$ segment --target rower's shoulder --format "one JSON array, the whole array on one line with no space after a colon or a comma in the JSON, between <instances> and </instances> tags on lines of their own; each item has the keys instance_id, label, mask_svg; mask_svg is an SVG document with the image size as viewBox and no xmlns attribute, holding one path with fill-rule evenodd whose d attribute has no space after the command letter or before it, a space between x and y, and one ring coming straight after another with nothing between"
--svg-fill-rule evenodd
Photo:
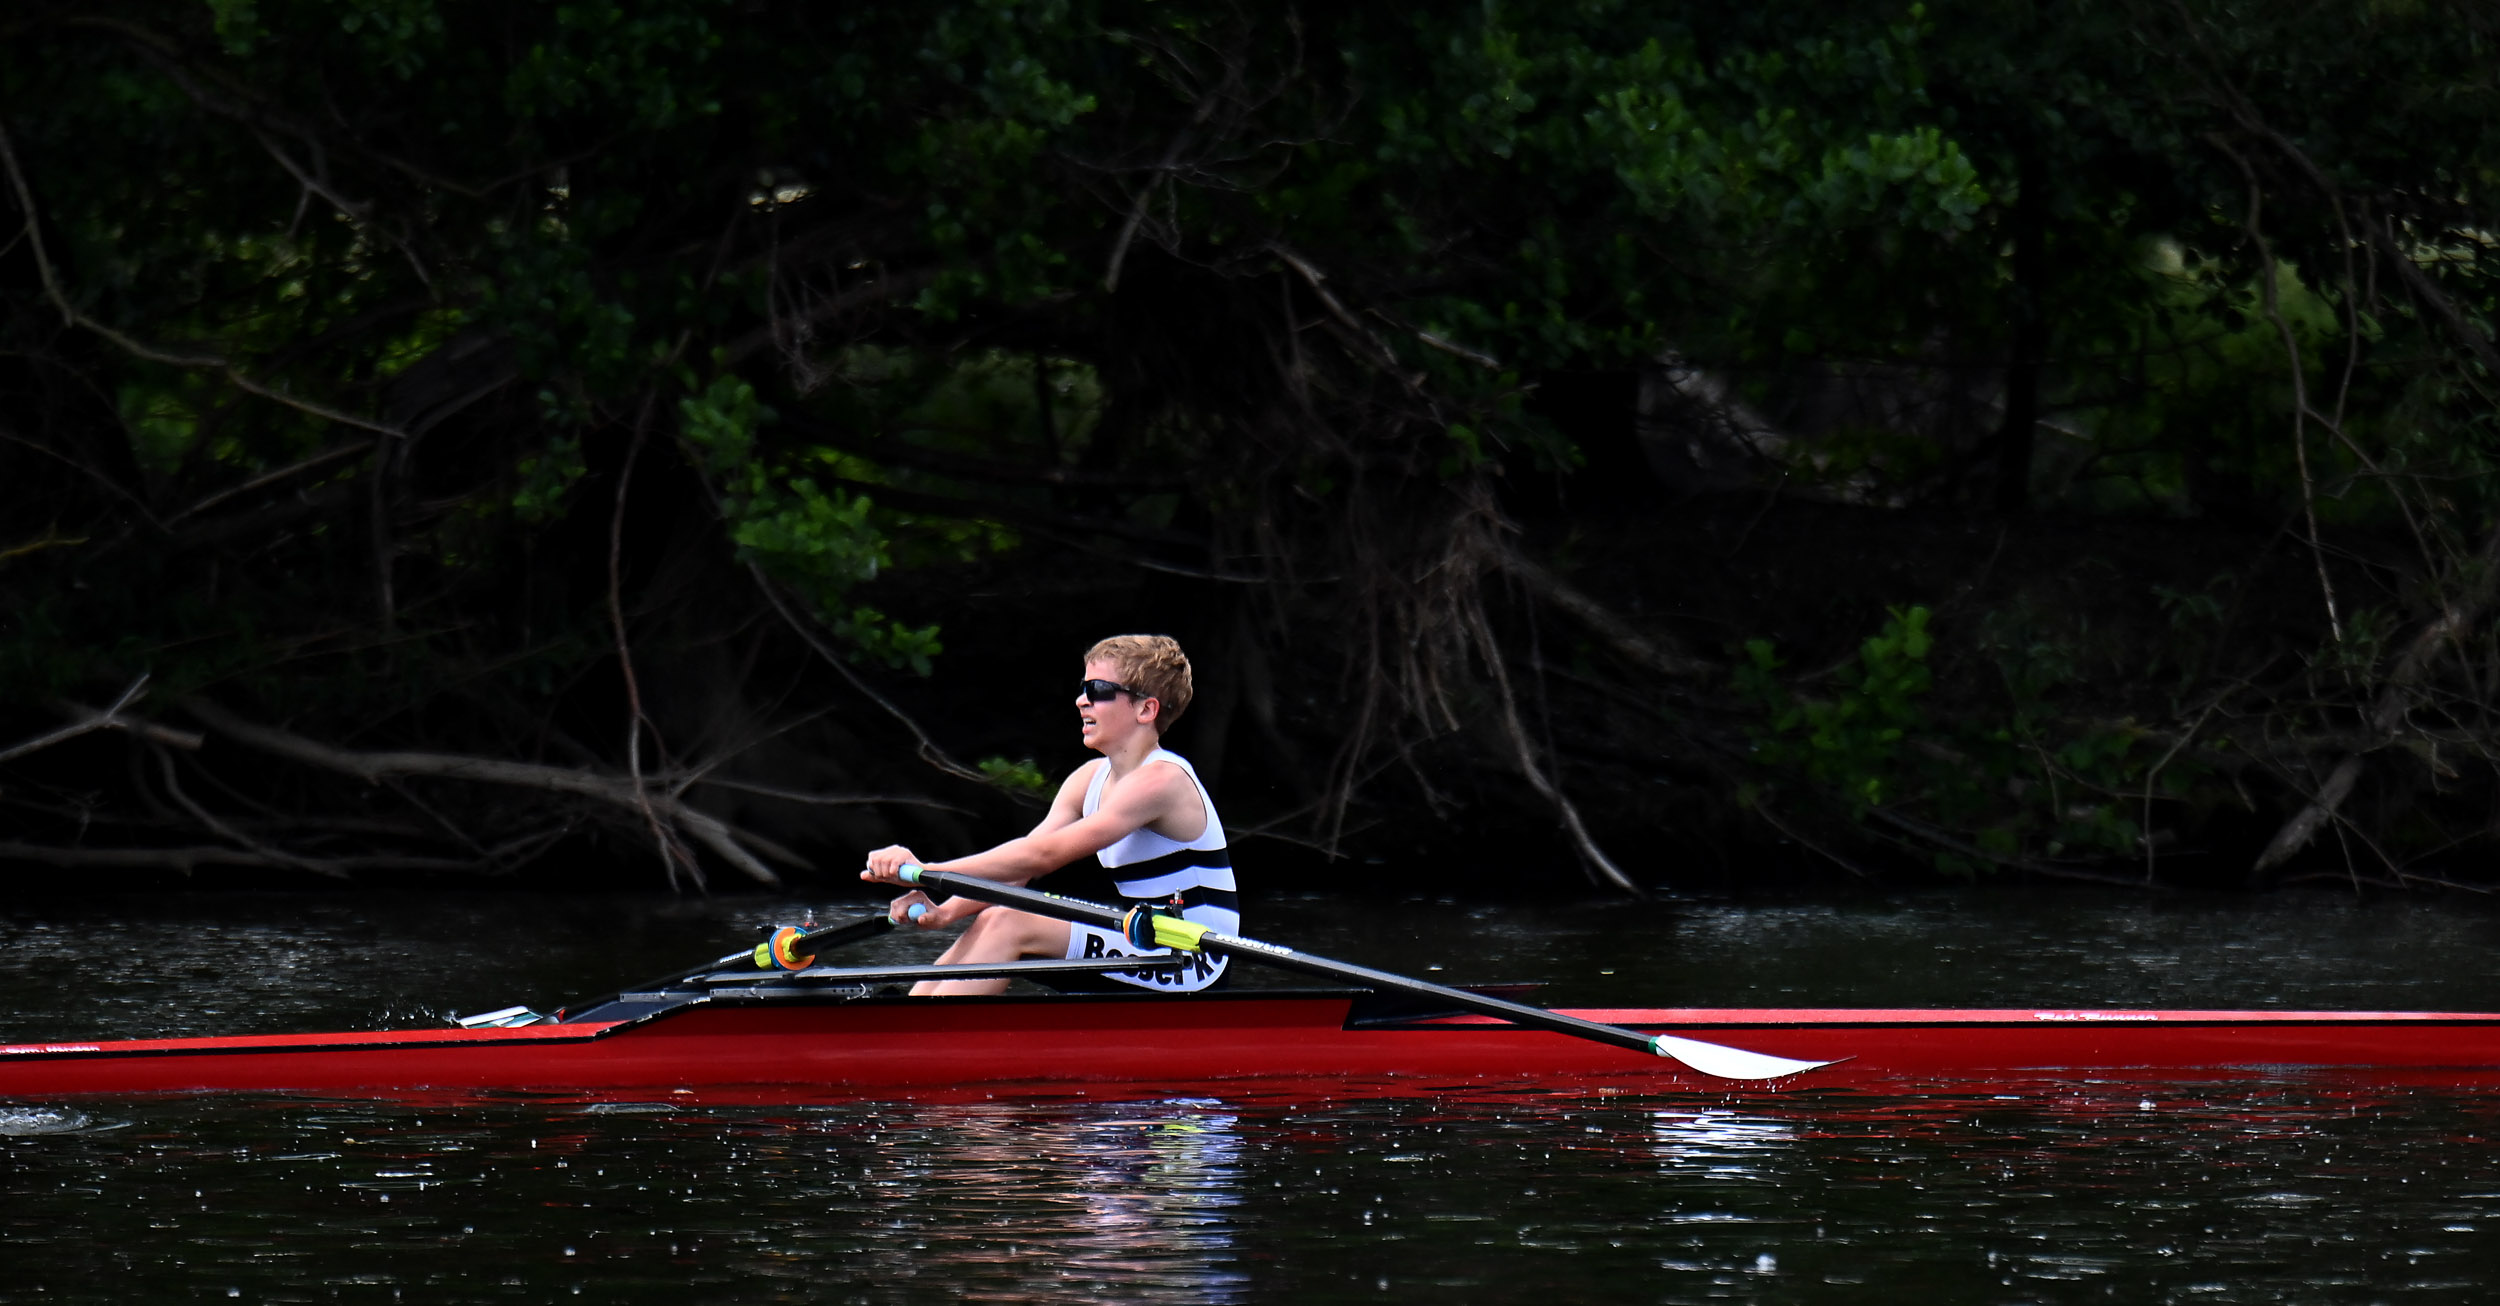
<instances>
[{"instance_id":1,"label":"rower's shoulder","mask_svg":"<svg viewBox=\"0 0 2500 1306\"><path fill-rule=\"evenodd\" d=\"M1149 793L1157 800L1176 810L1193 811L1203 806L1202 785L1193 767L1177 754L1158 750L1132 779L1144 780Z\"/></svg>"},{"instance_id":2,"label":"rower's shoulder","mask_svg":"<svg viewBox=\"0 0 2500 1306\"><path fill-rule=\"evenodd\" d=\"M1163 749L1159 749L1148 755L1138 774L1155 776L1157 784L1180 784L1194 789L1197 781L1195 767L1179 754Z\"/></svg>"},{"instance_id":3,"label":"rower's shoulder","mask_svg":"<svg viewBox=\"0 0 2500 1306\"><path fill-rule=\"evenodd\" d=\"M1158 747L1147 755L1145 762L1148 768L1160 763L1167 774L1176 772L1195 781L1196 775L1194 765L1187 758L1167 748Z\"/></svg>"},{"instance_id":4,"label":"rower's shoulder","mask_svg":"<svg viewBox=\"0 0 2500 1306\"><path fill-rule=\"evenodd\" d=\"M1111 781L1122 805L1145 804L1170 807L1181 805L1184 794L1194 801L1198 788L1193 771L1176 755L1158 751L1143 759L1127 772L1111 771ZM1106 758L1087 765L1109 768L1112 762ZM1081 770L1080 776L1071 777L1071 783L1083 783L1086 778Z\"/></svg>"}]
</instances>

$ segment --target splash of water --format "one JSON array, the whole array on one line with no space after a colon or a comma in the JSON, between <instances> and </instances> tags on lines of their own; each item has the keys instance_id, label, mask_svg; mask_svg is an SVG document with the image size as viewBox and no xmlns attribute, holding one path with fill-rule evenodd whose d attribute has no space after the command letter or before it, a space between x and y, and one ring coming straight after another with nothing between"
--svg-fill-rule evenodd
<instances>
[{"instance_id":1,"label":"splash of water","mask_svg":"<svg viewBox=\"0 0 2500 1306\"><path fill-rule=\"evenodd\" d=\"M0 1107L0 1136L31 1136L75 1132L86 1128L92 1123L86 1114L64 1108L32 1108Z\"/></svg>"}]
</instances>

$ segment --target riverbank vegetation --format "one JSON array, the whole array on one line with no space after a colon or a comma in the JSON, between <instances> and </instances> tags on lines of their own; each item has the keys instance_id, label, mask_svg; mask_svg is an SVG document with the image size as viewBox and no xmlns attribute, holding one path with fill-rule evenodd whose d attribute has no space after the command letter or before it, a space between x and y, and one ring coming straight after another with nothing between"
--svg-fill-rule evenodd
<instances>
[{"instance_id":1,"label":"riverbank vegetation","mask_svg":"<svg viewBox=\"0 0 2500 1306\"><path fill-rule=\"evenodd\" d=\"M935 856L1020 829L1074 752L1064 683L1092 637L1128 628L1180 635L1203 687L1173 741L1214 775L1230 824L1276 865L1626 891L1803 874L2488 887L2500 764L2494 207L2500 176L2500 17L2456 0L2351 5L1808 3L1741 12L1560 0L1428 12L1125 0L844 4L215 0L192 6L34 3L0 24L0 738L0 855L27 884L211 871L372 881L517 872L687 886L845 877L862 849L899 838Z\"/></svg>"}]
</instances>

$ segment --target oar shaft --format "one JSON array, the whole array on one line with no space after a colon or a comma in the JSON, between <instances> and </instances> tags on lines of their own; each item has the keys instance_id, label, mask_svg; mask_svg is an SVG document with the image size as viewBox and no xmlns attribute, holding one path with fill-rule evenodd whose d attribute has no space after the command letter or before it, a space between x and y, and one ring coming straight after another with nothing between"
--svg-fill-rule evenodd
<instances>
[{"instance_id":1,"label":"oar shaft","mask_svg":"<svg viewBox=\"0 0 2500 1306\"><path fill-rule=\"evenodd\" d=\"M1523 1025L1574 1035L1645 1053L1658 1052L1654 1035L1358 965L1311 955L1286 947L1211 930L1193 930L1199 949L1379 991L1402 992L1435 997L1461 1009L1509 1019ZM1114 930L1123 929L1124 911L1019 886L924 868L906 868L903 878L926 888Z\"/></svg>"},{"instance_id":2,"label":"oar shaft","mask_svg":"<svg viewBox=\"0 0 2500 1306\"><path fill-rule=\"evenodd\" d=\"M808 929L789 928L790 936L784 943L794 942L802 946L799 955L812 957L814 953L849 944L887 932L894 924L885 916L879 915ZM761 948L728 954L713 961L630 986L621 992L637 992L658 990L715 971L737 968L749 963L761 969L775 969L771 954L772 945L768 943ZM576 1004L569 1010L588 1010L610 999L602 999L597 1002ZM791 965L780 969L798 969Z\"/></svg>"},{"instance_id":3,"label":"oar shaft","mask_svg":"<svg viewBox=\"0 0 2500 1306\"><path fill-rule=\"evenodd\" d=\"M1327 958L1315 957L1266 943L1210 931L1201 938L1201 947L1224 954L1256 958L1273 966L1373 989L1432 996L1480 1014L1504 1017L1522 1025L1586 1038L1645 1053L1658 1051L1652 1035L1525 1004Z\"/></svg>"},{"instance_id":4,"label":"oar shaft","mask_svg":"<svg viewBox=\"0 0 2500 1306\"><path fill-rule=\"evenodd\" d=\"M1123 929L1124 910L1078 899L1067 898L1019 885L998 882L951 872L936 871L925 867L906 866L901 873L904 880L927 890L1025 909L1057 919L1092 925L1116 931Z\"/></svg>"},{"instance_id":5,"label":"oar shaft","mask_svg":"<svg viewBox=\"0 0 2500 1306\"><path fill-rule=\"evenodd\" d=\"M830 925L814 927L783 926L766 942L758 945L747 954L757 969L798 970L814 963L815 954L885 933L894 927L888 916L878 915ZM921 904L914 904L913 919L917 920ZM739 955L721 959L723 964L733 962Z\"/></svg>"}]
</instances>

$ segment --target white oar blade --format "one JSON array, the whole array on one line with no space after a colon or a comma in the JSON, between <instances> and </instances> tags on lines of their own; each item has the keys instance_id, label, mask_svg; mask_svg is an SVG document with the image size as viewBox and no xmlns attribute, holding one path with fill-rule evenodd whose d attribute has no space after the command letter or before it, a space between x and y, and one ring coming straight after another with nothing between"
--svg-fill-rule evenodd
<instances>
[{"instance_id":1,"label":"white oar blade","mask_svg":"<svg viewBox=\"0 0 2500 1306\"><path fill-rule=\"evenodd\" d=\"M1830 1061L1799 1060L1758 1053L1711 1043L1658 1034L1653 1041L1655 1051L1698 1072L1715 1077L1736 1080L1768 1080L1794 1075L1834 1063Z\"/></svg>"}]
</instances>

